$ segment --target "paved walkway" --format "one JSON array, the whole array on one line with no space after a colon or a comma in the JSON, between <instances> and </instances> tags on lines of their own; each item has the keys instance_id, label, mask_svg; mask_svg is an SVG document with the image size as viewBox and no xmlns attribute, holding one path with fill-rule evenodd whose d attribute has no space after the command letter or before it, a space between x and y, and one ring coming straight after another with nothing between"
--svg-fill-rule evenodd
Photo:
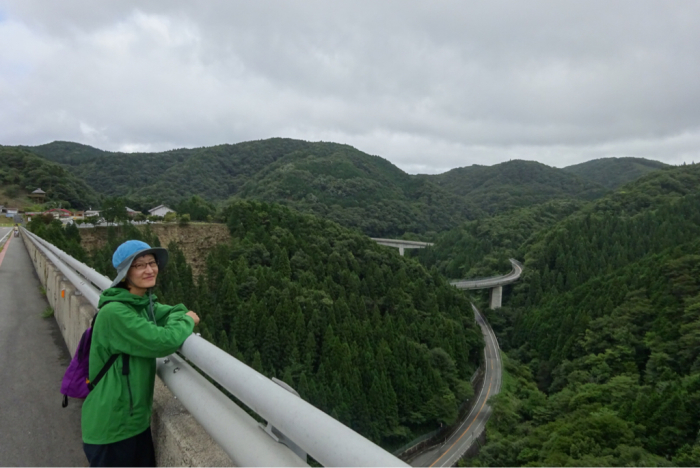
<instances>
[{"instance_id":1,"label":"paved walkway","mask_svg":"<svg viewBox=\"0 0 700 468\"><path fill-rule=\"evenodd\" d=\"M49 305L40 292L40 284L21 238L12 238L5 247L6 253L0 267L0 466L87 466L87 461L83 453L80 428L80 405L72 401L66 409L61 407L60 383L64 372L70 360L70 356L54 318L42 318L42 313ZM0 238L6 230L0 227Z\"/></svg>"}]
</instances>

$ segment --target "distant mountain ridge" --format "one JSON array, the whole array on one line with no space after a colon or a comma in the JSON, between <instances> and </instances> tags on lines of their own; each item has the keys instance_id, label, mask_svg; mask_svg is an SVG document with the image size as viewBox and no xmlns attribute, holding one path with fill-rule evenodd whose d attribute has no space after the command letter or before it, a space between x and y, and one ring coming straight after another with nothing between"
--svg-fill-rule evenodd
<instances>
[{"instance_id":1,"label":"distant mountain ridge","mask_svg":"<svg viewBox=\"0 0 700 468\"><path fill-rule=\"evenodd\" d=\"M608 190L600 185L538 162L518 160L514 160L490 166L482 166L476 165L454 169L439 175L422 176L434 182L452 192L472 201L489 214L493 214L534 205L557 199L593 200L605 194Z\"/></svg>"},{"instance_id":2,"label":"distant mountain ridge","mask_svg":"<svg viewBox=\"0 0 700 468\"><path fill-rule=\"evenodd\" d=\"M249 198L279 203L329 218L346 226L355 227L370 235L401 235L406 232L421 233L446 229L467 219L473 219L482 214L474 205L430 182L405 173L385 159L364 153L348 145L274 138L266 140L203 148L174 150L161 153L111 153L67 142L56 142L28 149L48 159L68 166L97 191L108 196L122 196L146 206L159 203L174 204L195 194L214 202L222 202L232 197Z\"/></svg>"},{"instance_id":3,"label":"distant mountain ridge","mask_svg":"<svg viewBox=\"0 0 700 468\"><path fill-rule=\"evenodd\" d=\"M610 189L615 189L644 175L656 170L670 168L671 166L661 162L642 158L625 157L619 158L614 157L597 159L574 165L563 168L563 170L584 179L604 186Z\"/></svg>"},{"instance_id":4,"label":"distant mountain ridge","mask_svg":"<svg viewBox=\"0 0 700 468\"><path fill-rule=\"evenodd\" d=\"M608 192L604 186L567 171L547 166L538 162L516 160L491 166L472 166L454 169L440 175L409 175L383 158L370 155L344 144L273 138L264 140L189 149L185 148L156 153L120 153L103 151L86 145L59 141L40 146L23 148L68 168L101 195L125 197L134 206L152 206L163 203L173 205L195 194L218 204L232 198L256 199L282 204L325 217L375 236L400 236L408 232L430 237L467 221L508 212L556 200L591 201Z\"/></svg>"},{"instance_id":5,"label":"distant mountain ridge","mask_svg":"<svg viewBox=\"0 0 700 468\"><path fill-rule=\"evenodd\" d=\"M47 160L31 152L20 148L0 146L0 185L1 205L6 199L17 200L25 199L27 204L32 204L25 196L39 187L46 192L46 201L60 203L65 207L68 203L72 208L84 209L97 204L99 200L98 194L82 180L64 166Z\"/></svg>"}]
</instances>

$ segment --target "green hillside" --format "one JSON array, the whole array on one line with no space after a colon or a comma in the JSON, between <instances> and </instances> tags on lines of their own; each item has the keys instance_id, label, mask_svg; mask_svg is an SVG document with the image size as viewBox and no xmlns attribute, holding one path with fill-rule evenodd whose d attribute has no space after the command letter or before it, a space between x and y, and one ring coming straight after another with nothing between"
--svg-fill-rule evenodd
<instances>
[{"instance_id":1,"label":"green hillside","mask_svg":"<svg viewBox=\"0 0 700 468\"><path fill-rule=\"evenodd\" d=\"M602 185L610 189L615 189L627 183L635 180L653 171L671 167L669 165L656 161L640 158L624 157L622 158L603 158L589 161L579 164L566 167L562 169L583 179Z\"/></svg>"},{"instance_id":2,"label":"green hillside","mask_svg":"<svg viewBox=\"0 0 700 468\"><path fill-rule=\"evenodd\" d=\"M392 449L442 425L455 422L460 404L473 395L470 379L483 356L483 337L473 318L467 295L451 287L441 276L354 231L314 216L298 213L283 206L239 200L226 208L232 243L213 246L207 258L206 273L196 280L177 245L170 244L171 262L159 278L158 294L165 303L183 303L200 314L202 336L266 375L278 377L294 387L303 398L365 436ZM156 238L129 225L111 230L107 246L91 254L89 261L100 272L112 277L111 255L115 248L127 238L142 238L152 245L160 245ZM29 228L82 259L86 253L75 251L79 230L34 222Z\"/></svg>"},{"instance_id":3,"label":"green hillside","mask_svg":"<svg viewBox=\"0 0 700 468\"><path fill-rule=\"evenodd\" d=\"M439 234L432 247L417 250L413 253L427 268L436 267L440 273L451 279L474 278L503 274L511 270L510 258L521 258L523 254L521 246L536 233L555 224L583 207L586 202L574 200L554 200L542 204L467 222L453 229Z\"/></svg>"},{"instance_id":4,"label":"green hillside","mask_svg":"<svg viewBox=\"0 0 700 468\"><path fill-rule=\"evenodd\" d=\"M32 147L26 146L19 147L31 151L57 163L73 166L78 166L83 163L88 162L96 158L100 158L108 156L113 153L108 152L86 145L78 143L62 141L55 141L51 143Z\"/></svg>"},{"instance_id":5,"label":"green hillside","mask_svg":"<svg viewBox=\"0 0 700 468\"><path fill-rule=\"evenodd\" d=\"M126 197L146 206L161 203L175 204L194 195L198 195L210 201L222 201L239 192L245 181L267 165L284 155L306 146L307 142L285 139L271 139L264 142L253 142L192 149L180 149L157 153L119 153L105 152L88 146L67 142L56 142L28 149L50 160L70 165L72 169L98 192L111 197Z\"/></svg>"},{"instance_id":6,"label":"green hillside","mask_svg":"<svg viewBox=\"0 0 700 468\"><path fill-rule=\"evenodd\" d=\"M355 227L372 236L397 236L406 232L421 233L444 230L465 220L474 218L480 213L473 204L440 188L431 182L405 173L384 159L366 154L346 145L324 143L284 156L268 166L245 184L238 196L280 203L333 220L343 225Z\"/></svg>"},{"instance_id":7,"label":"green hillside","mask_svg":"<svg viewBox=\"0 0 700 468\"><path fill-rule=\"evenodd\" d=\"M480 212L472 203L446 191L429 181L405 173L384 159L368 155L349 146L332 143L312 143L296 140L274 138L267 140L205 148L173 150L161 153L143 154L108 153L75 143L58 142L31 148L35 152L51 160L66 164L97 191L103 195L125 197L135 206L146 206L164 203L173 206L195 194L213 202L222 202L232 197L257 199L285 204L300 210L320 215L374 236L399 236L407 232L418 233L434 232L450 228L468 219L474 219Z\"/></svg>"},{"instance_id":8,"label":"green hillside","mask_svg":"<svg viewBox=\"0 0 700 468\"><path fill-rule=\"evenodd\" d=\"M508 211L519 208L532 206L556 199L594 200L608 191L601 186L555 168L533 161L515 160L491 166L473 166L458 168L439 175L421 176L436 183L441 187L468 200L486 212L492 214Z\"/></svg>"},{"instance_id":9,"label":"green hillside","mask_svg":"<svg viewBox=\"0 0 700 468\"><path fill-rule=\"evenodd\" d=\"M53 163L20 148L0 146L0 203L4 203L6 199L20 204L19 208L30 206L34 203L25 196L39 187L46 192L46 201L51 202L61 203L61 206L82 209L98 205L98 196L86 183L63 166Z\"/></svg>"},{"instance_id":10,"label":"green hillside","mask_svg":"<svg viewBox=\"0 0 700 468\"><path fill-rule=\"evenodd\" d=\"M494 400L494 417L489 423L489 441L475 462L483 465L582 466L649 466L668 465L697 466L700 462L700 278L700 164L656 171L589 205L533 237L521 248L525 253L525 271L503 308L487 314L510 360L507 369L515 383Z\"/></svg>"}]
</instances>

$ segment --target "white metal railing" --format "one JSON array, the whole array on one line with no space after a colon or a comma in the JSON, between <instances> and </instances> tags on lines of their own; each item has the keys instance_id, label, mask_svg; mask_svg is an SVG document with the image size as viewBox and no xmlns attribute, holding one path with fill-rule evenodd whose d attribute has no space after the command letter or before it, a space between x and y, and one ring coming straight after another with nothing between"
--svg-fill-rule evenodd
<instances>
[{"instance_id":1,"label":"white metal railing","mask_svg":"<svg viewBox=\"0 0 700 468\"><path fill-rule=\"evenodd\" d=\"M261 425L211 384L177 354L157 360L157 372L168 388L178 397L185 407L238 466L306 466L306 452L324 466L409 466L391 454L303 400L280 383L276 383L193 333L180 348L182 355L269 423L263 431ZM71 257L61 250L23 228L23 233L62 273L85 297L97 309L100 292L111 284L111 280Z\"/></svg>"},{"instance_id":2,"label":"white metal railing","mask_svg":"<svg viewBox=\"0 0 700 468\"><path fill-rule=\"evenodd\" d=\"M12 229L1 238L0 239L0 248L4 245L5 241L9 238L10 234L14 231Z\"/></svg>"}]
</instances>

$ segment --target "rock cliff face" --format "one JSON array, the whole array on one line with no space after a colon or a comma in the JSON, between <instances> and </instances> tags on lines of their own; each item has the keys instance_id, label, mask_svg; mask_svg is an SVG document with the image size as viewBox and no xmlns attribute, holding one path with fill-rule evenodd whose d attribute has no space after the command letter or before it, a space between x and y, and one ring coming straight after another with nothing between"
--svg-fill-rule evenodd
<instances>
[{"instance_id":1,"label":"rock cliff face","mask_svg":"<svg viewBox=\"0 0 700 468\"><path fill-rule=\"evenodd\" d=\"M188 263L192 268L195 277L204 271L206 260L206 256L210 249L215 245L229 242L231 237L226 224L191 224L182 226L174 224L156 224L150 225L150 229L159 239L162 246L167 247L171 242L175 242L182 249ZM98 227L96 228L80 230L82 247L89 253L104 246L107 240L107 228ZM147 226L139 226L139 229L145 229Z\"/></svg>"}]
</instances>

